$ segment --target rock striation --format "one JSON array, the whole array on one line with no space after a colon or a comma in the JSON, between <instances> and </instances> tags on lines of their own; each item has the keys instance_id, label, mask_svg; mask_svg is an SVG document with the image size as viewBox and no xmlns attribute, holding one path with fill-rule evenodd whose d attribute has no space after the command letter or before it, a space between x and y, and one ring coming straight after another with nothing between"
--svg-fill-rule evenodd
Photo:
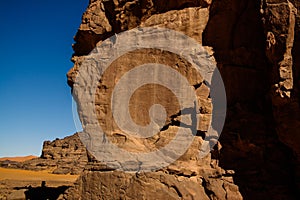
<instances>
[{"instance_id":1,"label":"rock striation","mask_svg":"<svg viewBox=\"0 0 300 200\"><path fill-rule=\"evenodd\" d=\"M189 0L92 0L82 18L82 22L75 38L73 61L75 66L68 72L68 84L72 87L81 66L89 53L106 39L115 34L137 27L152 27L157 26L179 31L194 39L207 49L211 60L215 62L222 76L225 86L228 103L227 117L220 141L215 150L202 159L198 156L206 134L212 110L212 104L207 86L201 77L197 76L188 62L177 55L152 49L144 49L128 53L111 64L98 85L95 103L98 120L112 142L127 151L144 152L159 148L167 144L173 136L182 115L176 101L168 91L153 85L147 85L133 95L130 105L130 112L134 121L142 125L149 123L149 107L155 103L160 103L168 110L165 129L155 136L147 139L137 139L121 131L111 119L110 98L116 83L124 73L136 66L151 62L163 63L177 70L187 78L195 91L201 107L197 108L203 123L197 127L198 133L188 151L169 166L155 172L127 173L108 168L105 164L97 161L89 154L89 161L75 186L67 190L61 199L243 199L299 199L300 161L299 132L300 120L299 111L300 27L299 0ZM45 156L48 160L52 155L45 151ZM156 98L148 98L154 96L155 91L159 91Z\"/></svg>"}]
</instances>

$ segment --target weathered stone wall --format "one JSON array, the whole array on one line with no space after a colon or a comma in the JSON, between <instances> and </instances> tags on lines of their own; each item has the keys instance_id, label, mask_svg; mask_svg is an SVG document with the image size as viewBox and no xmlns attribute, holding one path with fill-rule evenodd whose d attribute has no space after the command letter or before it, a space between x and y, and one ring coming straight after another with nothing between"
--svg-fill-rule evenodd
<instances>
[{"instance_id":1,"label":"weathered stone wall","mask_svg":"<svg viewBox=\"0 0 300 200\"><path fill-rule=\"evenodd\" d=\"M275 1L266 0L263 6L263 12L265 32L267 36L267 44L266 53L273 68L271 76L271 93L274 117L276 122L276 129L280 140L285 144L292 149L295 155L294 161L295 179L299 190L300 186L300 145L298 141L300 141L300 129L299 84L299 71L300 65L299 61L300 55L299 46L300 16L299 9L300 1L279 0Z\"/></svg>"},{"instance_id":2,"label":"weathered stone wall","mask_svg":"<svg viewBox=\"0 0 300 200\"><path fill-rule=\"evenodd\" d=\"M134 0L130 1L116 0L92 0L82 18L82 23L75 37L73 67L68 74L68 82L71 87L74 82L79 68L85 57L97 44L116 33L140 26L158 26L180 31L193 38L208 49L209 53L214 56L224 81L228 102L228 109L226 121L220 140L223 147L220 155L214 152L203 159L198 158L199 148L203 141L202 137L195 136L195 141L185 155L167 168L160 171L143 174L128 174L111 170L95 161L89 163L76 186L68 191L63 198L70 199L198 199L241 199L240 193L246 199L298 199L296 185L299 181L299 114L300 30L298 9L300 1L274 0L178 0L174 1L154 0ZM116 74L108 71L104 80L99 84L98 93L101 97L111 93L116 79L129 69L140 64L149 62L153 59L171 66L176 66L190 77L191 82L195 81L195 90L201 85L205 86L200 77L194 77L187 62L167 52L160 52L159 56L155 50L134 52L119 59L112 65L120 69ZM115 129L107 111L107 99L100 97L96 103L99 122L105 127L114 143L127 150L140 151L147 151L164 145L172 134L163 132L158 136L163 142L157 146L156 137L149 140L137 140ZM167 131L177 126L171 116L178 113L175 100L158 98L170 110ZM152 87L145 87L132 102L132 108L146 101L145 94L151 95ZM203 114L209 114L211 108L205 87L199 94L200 100L208 112ZM147 108L143 114L133 111L132 116L141 124L147 123ZM205 124L198 130L205 136ZM235 174L229 169L235 169ZM221 159L219 164L216 159Z\"/></svg>"},{"instance_id":3,"label":"weathered stone wall","mask_svg":"<svg viewBox=\"0 0 300 200\"><path fill-rule=\"evenodd\" d=\"M297 166L300 160L295 153L299 151L298 140L299 132L297 127L299 123L299 106L298 87L292 84L298 76L292 73L298 68L296 63L293 64L293 60L297 60L299 50L293 37L295 31L295 10L290 2L286 1L213 1L210 11L210 18L204 34L204 44L213 47L216 59L225 84L228 101L228 108L227 122L222 133L220 140L223 146L221 158L221 167L235 169L236 173L235 180L243 196L250 199L259 198L274 198L281 195L285 198L290 199L295 198L297 178Z\"/></svg>"}]
</instances>

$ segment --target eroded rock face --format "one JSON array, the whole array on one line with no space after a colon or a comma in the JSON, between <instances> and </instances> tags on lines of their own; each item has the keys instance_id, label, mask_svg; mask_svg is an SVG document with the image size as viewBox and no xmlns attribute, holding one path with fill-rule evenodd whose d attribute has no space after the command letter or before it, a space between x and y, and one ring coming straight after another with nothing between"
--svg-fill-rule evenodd
<instances>
[{"instance_id":1,"label":"eroded rock face","mask_svg":"<svg viewBox=\"0 0 300 200\"><path fill-rule=\"evenodd\" d=\"M201 106L198 111L206 122L198 126L199 135L195 139L188 151L173 164L156 172L130 174L114 170L98 162L90 155L90 162L74 187L66 192L62 198L67 199L242 199L242 195L246 199L297 199L296 183L299 182L299 124L299 65L300 61L299 14L297 10L300 1L275 0L225 0L217 1L199 0L195 1L187 0L166 1L162 0L134 0L130 1L116 0L92 0L83 16L82 23L75 37L74 54L73 58L74 66L68 73L68 84L72 86L85 57L94 47L113 34L140 26L145 27L159 26L182 32L202 44L215 59L225 84L228 102L228 112L225 125L220 140L223 147L220 154L220 147L204 158L199 158L199 151L206 133L212 106L208 90L201 77L196 76L188 62L176 55L165 52L158 52L154 50L139 50L121 57L113 63L98 86L96 98L97 117L99 122L107 132L110 139L121 148L130 151L150 151L164 145L173 137L172 130L177 128L176 122L180 116L180 111L176 105L176 99L163 97L159 95L155 98L149 98L155 91L168 96L168 92L156 86L145 86L135 93L131 102L131 116L138 123L142 125L149 123L148 115L149 107L154 103L161 103L168 109L166 130L152 138L140 140L125 134L117 128L111 119L109 99L116 82L126 71L141 64L155 61L175 68L186 76L194 87Z\"/></svg>"},{"instance_id":2,"label":"eroded rock face","mask_svg":"<svg viewBox=\"0 0 300 200\"><path fill-rule=\"evenodd\" d=\"M191 7L208 7L212 0L182 0L170 1L148 0L132 0L128 1L122 0L118 1L107 1L91 0L88 8L82 18L82 23L75 37L76 42L74 46L75 56L86 55L94 48L99 41L107 38L115 33L118 33L138 26L139 25L152 15L160 13L164 13L171 10L178 10Z\"/></svg>"},{"instance_id":3,"label":"eroded rock face","mask_svg":"<svg viewBox=\"0 0 300 200\"><path fill-rule=\"evenodd\" d=\"M299 9L300 1L291 1L285 0L279 1L270 1L266 0L263 6L264 19L265 21L264 25L267 38L267 44L266 53L273 66L273 71L271 78L272 84L271 93L274 117L277 123L277 132L281 141L292 149L295 154L295 174L298 187L300 187L300 178L299 174L300 168L300 145L298 141L300 141L300 118L299 95L299 70L300 66L299 59L299 30L300 32L299 19L300 14Z\"/></svg>"},{"instance_id":4,"label":"eroded rock face","mask_svg":"<svg viewBox=\"0 0 300 200\"><path fill-rule=\"evenodd\" d=\"M225 84L229 105L227 120L220 140L223 146L221 160L222 167L235 169L237 175L235 179L243 196L250 199L259 198L282 198L291 199L296 198L296 191L290 188L296 188L298 166L299 159L297 155L299 150L299 127L299 101L298 92L299 84L296 80L299 76L293 72L297 70L299 64L292 62L298 60L299 51L296 40L293 35L297 34L296 7L300 1L233 1L213 1L210 11L210 19L204 34L204 44L212 46L215 52L215 56ZM234 159L236 163L229 163ZM281 174L280 178L274 175ZM261 188L265 190L259 192ZM282 190L279 194L278 189Z\"/></svg>"},{"instance_id":5,"label":"eroded rock face","mask_svg":"<svg viewBox=\"0 0 300 200\"><path fill-rule=\"evenodd\" d=\"M85 147L82 143L77 133L76 134L66 137L63 139L57 139L53 141L45 141L43 145L42 154L39 158L37 158L23 162L22 164L22 168L30 170L44 170L48 169L53 170L52 173L57 174L79 174L82 172L88 161L87 151Z\"/></svg>"},{"instance_id":6,"label":"eroded rock face","mask_svg":"<svg viewBox=\"0 0 300 200\"><path fill-rule=\"evenodd\" d=\"M231 197L242 199L237 186L233 184L232 173L228 173L217 165L217 161L209 154L204 158L199 157L203 138L208 129L212 112L212 104L209 94L209 90L202 78L187 60L173 53L152 49L141 49L122 56L112 63L104 73L98 87L95 99L96 110L99 123L110 140L120 148L133 152L147 152L155 150L167 145L176 133L182 116L177 100L172 93L165 88L154 84L149 84L141 87L130 98L129 108L132 119L138 124L146 126L149 122L149 108L154 104L162 104L167 112L167 119L163 130L152 137L145 139L136 138L120 130L113 119L110 109L111 105L110 98L117 81L129 70L146 63L160 63L176 70L185 77L193 88L199 102L197 110L201 123L198 124L197 128L200 135L195 137L192 144L185 154L169 166L155 172L130 174L109 168L104 163L92 162L88 165L78 181L76 187L66 193L64 198L69 199L91 199L117 199L121 198L138 199L209 199L213 198L224 199ZM195 39L198 43L202 44L202 34L208 21L209 12L208 8L209 2L186 2L180 1L170 3L166 1L166 5L160 7L161 1L154 2L148 1L146 5L142 2L137 1L127 2L107 1L109 2L95 1L89 7L83 17L84 21L77 35L82 35L82 31L89 29L104 39L109 35L109 31L120 32L137 26L146 27L156 26L180 31ZM76 48L86 44L79 38L75 46L74 67L68 74L68 81L71 86L75 80L78 71L85 56L79 56L82 52ZM111 17L104 18L99 26L86 19L94 15L103 15L104 13ZM212 62L214 62L211 49L207 47L208 54ZM143 10L142 6L153 5L147 10ZM171 10L176 8L180 8L179 12ZM102 44L100 39L98 45ZM90 47L95 45L89 43ZM114 15L109 15L113 11ZM177 41L169 41L173 43Z\"/></svg>"},{"instance_id":7,"label":"eroded rock face","mask_svg":"<svg viewBox=\"0 0 300 200\"><path fill-rule=\"evenodd\" d=\"M82 178L73 189L69 190L64 196L68 199L147 199L151 200L162 199L170 199L174 200L181 199L203 199L207 200L212 199L242 199L237 186L233 184L232 178L228 177L219 178L211 177L202 178L198 176L193 176L189 177L185 176L177 176L160 171L161 172L142 173L134 174L118 172L117 171L111 172L87 171L82 174ZM91 192L91 188L95 188L98 192ZM77 193L79 189L80 194Z\"/></svg>"}]
</instances>

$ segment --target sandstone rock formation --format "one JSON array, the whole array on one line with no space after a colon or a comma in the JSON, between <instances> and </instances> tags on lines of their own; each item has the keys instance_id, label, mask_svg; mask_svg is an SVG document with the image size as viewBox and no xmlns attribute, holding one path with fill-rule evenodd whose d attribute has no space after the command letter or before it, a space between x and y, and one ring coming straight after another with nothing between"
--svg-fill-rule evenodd
<instances>
[{"instance_id":1,"label":"sandstone rock formation","mask_svg":"<svg viewBox=\"0 0 300 200\"><path fill-rule=\"evenodd\" d=\"M297 78L298 64L291 61L298 61L299 51L296 45L298 40L293 38L300 28L295 28L295 6L300 3L296 1L270 1L229 1L212 2L210 19L204 35L205 44L214 48L217 61L224 81L229 102L229 107L227 119L221 138L223 149L221 160L221 166L235 169L237 175L235 179L241 190L243 196L251 199L256 198L279 198L292 199L298 195L295 188L299 179L297 167L299 162L298 151L299 132L297 127L299 123L298 108L299 103ZM238 162L230 163L233 159ZM281 187L281 193L277 192Z\"/></svg>"},{"instance_id":2,"label":"sandstone rock formation","mask_svg":"<svg viewBox=\"0 0 300 200\"><path fill-rule=\"evenodd\" d=\"M273 67L271 78L271 93L274 117L276 121L277 132L280 140L285 144L292 149L295 155L294 166L296 180L298 191L300 187L300 147L299 143L300 139L300 115L299 94L300 84L299 80L300 60L300 15L299 11L300 5L300 1L290 1L266 1L264 5L262 6L263 12L265 32L267 36L268 44L266 50L266 54Z\"/></svg>"},{"instance_id":3,"label":"sandstone rock formation","mask_svg":"<svg viewBox=\"0 0 300 200\"><path fill-rule=\"evenodd\" d=\"M63 139L57 139L53 141L45 141L43 145L42 154L39 158L35 158L21 163L21 168L32 170L52 170L52 173L57 174L80 174L84 168L88 161L87 153L86 149L80 140L77 133L73 135L66 137Z\"/></svg>"},{"instance_id":4,"label":"sandstone rock formation","mask_svg":"<svg viewBox=\"0 0 300 200\"><path fill-rule=\"evenodd\" d=\"M214 56L225 85L228 103L228 109L226 121L220 140L223 147L219 155L219 148L204 158L198 158L199 152L207 131L207 124L198 125L198 133L188 151L173 164L156 172L130 174L112 169L96 161L89 155L90 161L78 180L75 187L68 190L61 198L66 199L242 199L242 195L246 199L298 199L300 155L299 138L300 112L299 108L300 20L298 9L300 5L299 0L193 0L178 0L174 1L156 0L92 0L82 18L82 23L75 37L73 61L75 66L68 72L68 83L72 87L82 63L93 48L100 45L107 38L117 33L137 27L148 27L159 26L182 32L206 47L210 55ZM158 52L154 50L145 49L126 54L112 64L99 84L95 101L98 120L108 134L108 138L121 148L130 151L148 151L165 145L172 137L181 115L176 104L176 99L169 98L168 92L154 86L146 86L136 93L130 105L132 118L142 125L149 123L148 114L149 106L160 101L168 109L167 127L155 137L148 139L136 139L120 131L111 119L109 99L116 82L126 71L140 64L156 61L175 68L187 77L197 93L197 97L203 106L199 111L202 116L209 116L211 112L211 102L203 79L196 76L188 62L180 57L169 52ZM148 102L154 91L160 91L159 94L166 94L168 98L159 95Z\"/></svg>"}]
</instances>

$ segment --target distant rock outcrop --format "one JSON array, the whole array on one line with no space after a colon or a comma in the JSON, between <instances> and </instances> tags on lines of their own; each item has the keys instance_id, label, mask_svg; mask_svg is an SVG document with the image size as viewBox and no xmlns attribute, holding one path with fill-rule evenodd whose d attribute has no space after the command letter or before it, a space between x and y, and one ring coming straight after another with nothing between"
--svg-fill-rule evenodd
<instances>
[{"instance_id":1,"label":"distant rock outcrop","mask_svg":"<svg viewBox=\"0 0 300 200\"><path fill-rule=\"evenodd\" d=\"M79 138L77 133L73 135L66 137L63 139L57 139L53 141L45 141L43 145L42 154L39 158L35 158L31 160L26 161L21 164L22 168L30 170L51 170L55 174L80 174L84 168L88 161L87 153L86 149L83 145Z\"/></svg>"}]
</instances>

